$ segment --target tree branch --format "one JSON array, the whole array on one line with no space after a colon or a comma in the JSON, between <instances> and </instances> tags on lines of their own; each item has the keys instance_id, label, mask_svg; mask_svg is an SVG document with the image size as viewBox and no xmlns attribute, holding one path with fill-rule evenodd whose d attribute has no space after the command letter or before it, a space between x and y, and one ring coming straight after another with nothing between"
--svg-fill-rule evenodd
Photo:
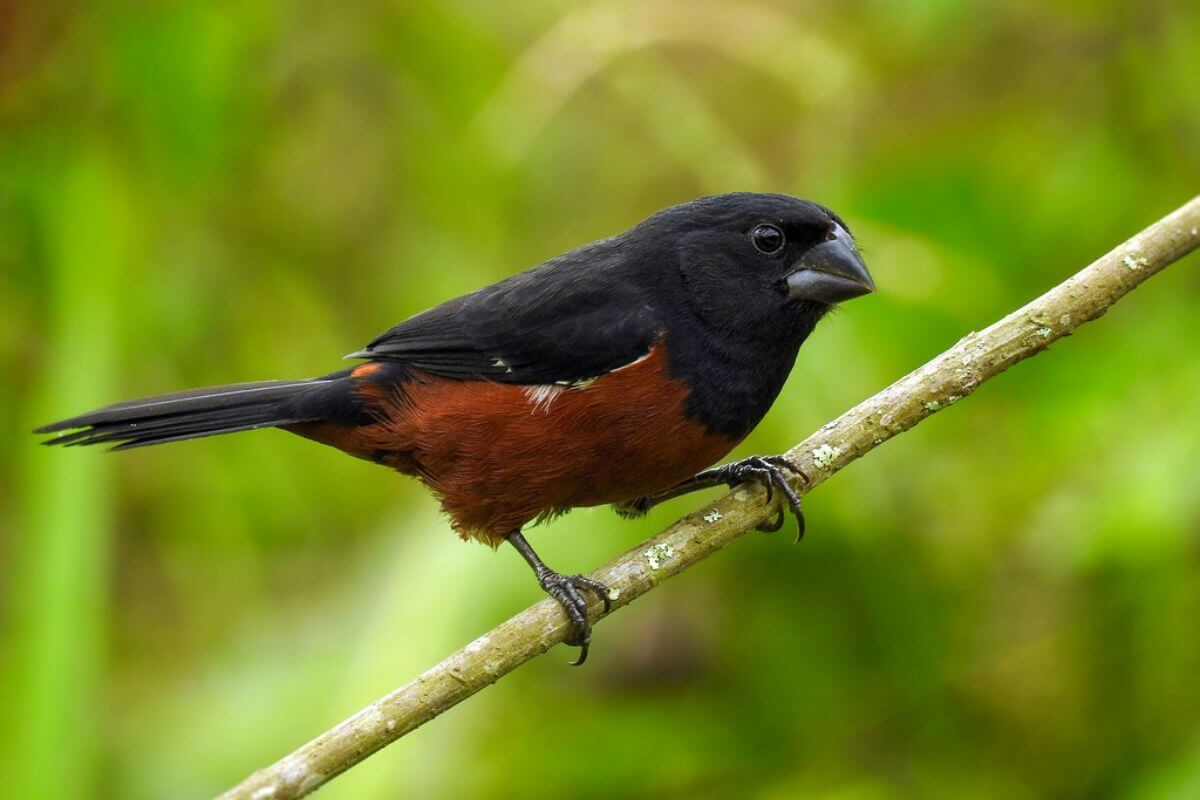
<instances>
[{"instance_id":1,"label":"tree branch","mask_svg":"<svg viewBox=\"0 0 1200 800\"><path fill-rule=\"evenodd\" d=\"M1018 361L1037 354L1084 323L1101 316L1116 301L1157 272L1200 246L1200 200L1199 196L1035 300L982 331L970 333L950 349L826 425L786 454L809 474L812 484L795 488L804 493L870 450L965 396ZM569 628L557 602L547 598L526 609L412 680L222 795L222 800L288 800L302 796L564 640ZM681 520L592 573L591 577L612 587L615 611L769 519L773 513L760 488L747 486L736 490ZM591 609L594 618L600 612L598 600Z\"/></svg>"}]
</instances>

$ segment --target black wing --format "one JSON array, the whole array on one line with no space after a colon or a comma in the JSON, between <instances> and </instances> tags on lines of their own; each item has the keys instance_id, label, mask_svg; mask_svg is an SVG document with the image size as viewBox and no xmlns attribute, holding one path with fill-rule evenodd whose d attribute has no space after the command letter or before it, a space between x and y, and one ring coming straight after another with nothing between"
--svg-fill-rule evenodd
<instances>
[{"instance_id":1,"label":"black wing","mask_svg":"<svg viewBox=\"0 0 1200 800\"><path fill-rule=\"evenodd\" d=\"M593 245L480 290L434 307L388 330L351 357L399 361L440 376L459 379L483 379L525 385L581 382L604 374L647 354L662 330L645 288L619 263Z\"/></svg>"}]
</instances>

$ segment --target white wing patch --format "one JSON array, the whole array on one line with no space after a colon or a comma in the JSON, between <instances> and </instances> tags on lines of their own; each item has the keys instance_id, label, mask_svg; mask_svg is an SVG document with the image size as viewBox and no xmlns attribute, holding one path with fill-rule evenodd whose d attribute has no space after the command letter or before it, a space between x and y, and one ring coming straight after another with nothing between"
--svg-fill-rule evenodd
<instances>
[{"instance_id":1,"label":"white wing patch","mask_svg":"<svg viewBox=\"0 0 1200 800\"><path fill-rule=\"evenodd\" d=\"M587 389L603 375L572 381L557 381L553 384L532 385L524 387L524 391L531 408L531 415L540 412L548 414L554 401L563 391ZM643 362L650 356L648 352L628 363L611 370L608 374L612 374ZM508 367L503 359L497 358L493 363L498 367Z\"/></svg>"},{"instance_id":2,"label":"white wing patch","mask_svg":"<svg viewBox=\"0 0 1200 800\"><path fill-rule=\"evenodd\" d=\"M554 401L566 388L561 385L536 385L524 387L524 391L531 408L531 415L539 412L548 413Z\"/></svg>"},{"instance_id":3,"label":"white wing patch","mask_svg":"<svg viewBox=\"0 0 1200 800\"><path fill-rule=\"evenodd\" d=\"M650 356L650 352L647 353L626 364L611 370L610 374L629 368L643 362ZM589 380L595 380L594 378Z\"/></svg>"}]
</instances>

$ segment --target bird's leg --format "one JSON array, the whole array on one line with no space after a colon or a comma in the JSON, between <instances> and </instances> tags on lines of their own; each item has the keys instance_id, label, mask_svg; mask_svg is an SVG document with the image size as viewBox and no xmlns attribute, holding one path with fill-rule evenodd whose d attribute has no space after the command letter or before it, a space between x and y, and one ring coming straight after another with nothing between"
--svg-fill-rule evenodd
<instances>
[{"instance_id":1,"label":"bird's leg","mask_svg":"<svg viewBox=\"0 0 1200 800\"><path fill-rule=\"evenodd\" d=\"M785 469L797 475L807 484L809 480L806 474L796 465L783 456L752 456L739 461L706 470L672 488L660 493L620 504L617 511L629 514L640 514L665 501L702 489L723 485L734 488L743 483L752 482L762 485L767 491L766 502L771 503L776 489L783 495L791 512L796 517L798 528L797 543L802 539L805 531L805 522L799 496L792 487L783 471ZM779 514L773 521L759 525L759 530L770 532L778 531L782 526L786 512L782 508Z\"/></svg>"},{"instance_id":2,"label":"bird's leg","mask_svg":"<svg viewBox=\"0 0 1200 800\"><path fill-rule=\"evenodd\" d=\"M612 608L608 588L602 584L579 574L563 575L546 566L518 530L507 535L507 539L532 568L541 587L562 606L571 624L571 637L566 640L567 644L580 647L580 653L574 665L578 666L585 662L589 650L591 628L588 616L588 604L581 591L585 589L595 593L603 602L605 614Z\"/></svg>"}]
</instances>

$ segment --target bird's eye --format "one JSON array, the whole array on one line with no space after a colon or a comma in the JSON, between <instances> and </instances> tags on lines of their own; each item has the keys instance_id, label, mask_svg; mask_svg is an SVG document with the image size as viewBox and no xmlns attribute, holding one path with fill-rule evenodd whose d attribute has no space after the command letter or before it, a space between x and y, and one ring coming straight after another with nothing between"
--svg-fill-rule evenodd
<instances>
[{"instance_id":1,"label":"bird's eye","mask_svg":"<svg viewBox=\"0 0 1200 800\"><path fill-rule=\"evenodd\" d=\"M766 255L772 255L779 252L785 244L785 237L782 231L776 226L767 224L762 224L755 227L751 233L751 239L754 246L758 251Z\"/></svg>"}]
</instances>

